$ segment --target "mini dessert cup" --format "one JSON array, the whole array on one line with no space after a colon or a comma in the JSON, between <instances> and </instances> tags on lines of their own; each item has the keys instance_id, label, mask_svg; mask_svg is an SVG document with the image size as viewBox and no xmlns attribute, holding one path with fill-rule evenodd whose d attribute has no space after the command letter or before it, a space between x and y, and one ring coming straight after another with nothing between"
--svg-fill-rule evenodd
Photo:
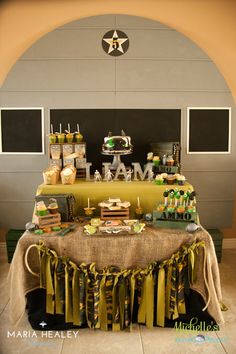
<instances>
[{"instance_id":1,"label":"mini dessert cup","mask_svg":"<svg viewBox=\"0 0 236 354\"><path fill-rule=\"evenodd\" d=\"M63 133L61 133L57 135L58 143L64 143L65 139L65 134Z\"/></svg>"},{"instance_id":2,"label":"mini dessert cup","mask_svg":"<svg viewBox=\"0 0 236 354\"><path fill-rule=\"evenodd\" d=\"M50 134L49 137L49 143L51 144L55 144L56 142L56 135L54 134Z\"/></svg>"},{"instance_id":3,"label":"mini dessert cup","mask_svg":"<svg viewBox=\"0 0 236 354\"><path fill-rule=\"evenodd\" d=\"M67 143L72 143L73 142L73 138L75 136L71 133L67 133L66 136Z\"/></svg>"},{"instance_id":4,"label":"mini dessert cup","mask_svg":"<svg viewBox=\"0 0 236 354\"><path fill-rule=\"evenodd\" d=\"M75 139L77 143L82 142L83 138L83 135L79 133L78 132L75 136Z\"/></svg>"}]
</instances>

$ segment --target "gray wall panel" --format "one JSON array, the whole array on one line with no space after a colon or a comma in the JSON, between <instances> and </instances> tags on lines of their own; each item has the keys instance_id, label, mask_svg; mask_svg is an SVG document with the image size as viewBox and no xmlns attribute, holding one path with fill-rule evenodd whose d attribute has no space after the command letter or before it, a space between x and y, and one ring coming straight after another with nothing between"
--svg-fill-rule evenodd
<instances>
[{"instance_id":1,"label":"gray wall panel","mask_svg":"<svg viewBox=\"0 0 236 354\"><path fill-rule=\"evenodd\" d=\"M31 200L34 198L36 189L39 184L43 183L43 179L42 172L26 172L21 173L17 172L11 173L12 172L4 173L0 173L0 187L1 193L0 198L0 202L18 200Z\"/></svg>"},{"instance_id":2,"label":"gray wall panel","mask_svg":"<svg viewBox=\"0 0 236 354\"><path fill-rule=\"evenodd\" d=\"M6 229L10 228L17 229L24 229L26 223L32 220L32 213L34 206L34 201L22 201L18 202L15 201L7 203L5 202L0 202L0 228L4 228Z\"/></svg>"},{"instance_id":3,"label":"gray wall panel","mask_svg":"<svg viewBox=\"0 0 236 354\"><path fill-rule=\"evenodd\" d=\"M132 60L117 60L117 88L128 89L126 90L145 89L170 89L211 90L229 90L222 76L211 62L205 61L173 61L167 60L163 61L147 60L138 61Z\"/></svg>"},{"instance_id":4,"label":"gray wall panel","mask_svg":"<svg viewBox=\"0 0 236 354\"><path fill-rule=\"evenodd\" d=\"M54 31L46 35L43 40L39 41L24 54L20 60L26 59L55 58L59 59L64 58L94 58L112 60L112 56L107 56L101 45L101 39L108 30L105 28L81 28L75 29L71 29ZM171 34L172 39L170 42L170 32L163 29L131 29L127 28L125 31L130 41L130 47L125 56L119 58L123 60L130 59L150 58L180 60L211 60L195 44L174 30Z\"/></svg>"},{"instance_id":5,"label":"gray wall panel","mask_svg":"<svg viewBox=\"0 0 236 354\"><path fill-rule=\"evenodd\" d=\"M6 89L29 90L39 89L42 90L55 90L59 89L74 90L78 89L89 90L102 90L107 89L111 90L115 88L115 61L100 60L95 62L91 60L54 60L50 61L46 60L40 60L38 61L18 61L11 71L4 86Z\"/></svg>"}]
</instances>

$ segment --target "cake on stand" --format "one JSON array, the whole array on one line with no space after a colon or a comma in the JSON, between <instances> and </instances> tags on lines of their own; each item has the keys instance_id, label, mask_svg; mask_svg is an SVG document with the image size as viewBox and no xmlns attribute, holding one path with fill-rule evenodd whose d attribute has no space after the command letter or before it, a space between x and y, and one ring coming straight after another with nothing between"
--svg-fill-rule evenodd
<instances>
[{"instance_id":1,"label":"cake on stand","mask_svg":"<svg viewBox=\"0 0 236 354\"><path fill-rule=\"evenodd\" d=\"M131 139L129 135L128 137L122 129L120 136L113 136L111 132L109 132L108 136L104 138L104 143L102 146L102 154L105 155L109 156L113 156L113 160L112 163L110 167L111 170L116 170L118 166L122 163L121 158L122 155L127 155L132 153L133 149L133 145L131 143Z\"/></svg>"}]
</instances>

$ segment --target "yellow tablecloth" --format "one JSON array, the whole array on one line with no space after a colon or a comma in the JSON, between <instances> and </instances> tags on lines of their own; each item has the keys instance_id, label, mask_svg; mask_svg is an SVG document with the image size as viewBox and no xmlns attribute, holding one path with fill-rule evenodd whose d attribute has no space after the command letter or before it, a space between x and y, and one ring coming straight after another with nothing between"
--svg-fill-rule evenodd
<instances>
[{"instance_id":1,"label":"yellow tablecloth","mask_svg":"<svg viewBox=\"0 0 236 354\"><path fill-rule=\"evenodd\" d=\"M98 203L109 197L118 197L123 201L129 201L131 204L131 216L134 216L134 211L137 206L137 197L140 198L141 207L143 208L144 213L151 212L160 202L164 202L163 192L164 192L166 188L178 188L185 191L189 190L193 192L193 186L187 182L184 186L172 185L157 185L153 182L143 181L135 181L129 182L119 181L98 183L81 180L76 180L75 184L71 185L62 185L61 183L54 185L47 185L43 184L39 185L36 194L38 195L42 194L46 195L51 194L73 194L76 200L78 211L80 214L87 205L88 196L90 199L90 205L97 208L97 214L99 214L99 210Z\"/></svg>"}]
</instances>

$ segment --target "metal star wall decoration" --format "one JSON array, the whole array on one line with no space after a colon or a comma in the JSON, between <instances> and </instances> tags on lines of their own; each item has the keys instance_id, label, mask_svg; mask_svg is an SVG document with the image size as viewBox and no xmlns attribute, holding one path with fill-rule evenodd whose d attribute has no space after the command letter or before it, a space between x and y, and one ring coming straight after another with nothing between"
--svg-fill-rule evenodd
<instances>
[{"instance_id":1,"label":"metal star wall decoration","mask_svg":"<svg viewBox=\"0 0 236 354\"><path fill-rule=\"evenodd\" d=\"M106 33L103 37L102 42L102 46L105 52L110 55L113 56L118 56L122 55L126 53L129 47L129 40L127 35L123 32L119 30L111 30Z\"/></svg>"}]
</instances>

